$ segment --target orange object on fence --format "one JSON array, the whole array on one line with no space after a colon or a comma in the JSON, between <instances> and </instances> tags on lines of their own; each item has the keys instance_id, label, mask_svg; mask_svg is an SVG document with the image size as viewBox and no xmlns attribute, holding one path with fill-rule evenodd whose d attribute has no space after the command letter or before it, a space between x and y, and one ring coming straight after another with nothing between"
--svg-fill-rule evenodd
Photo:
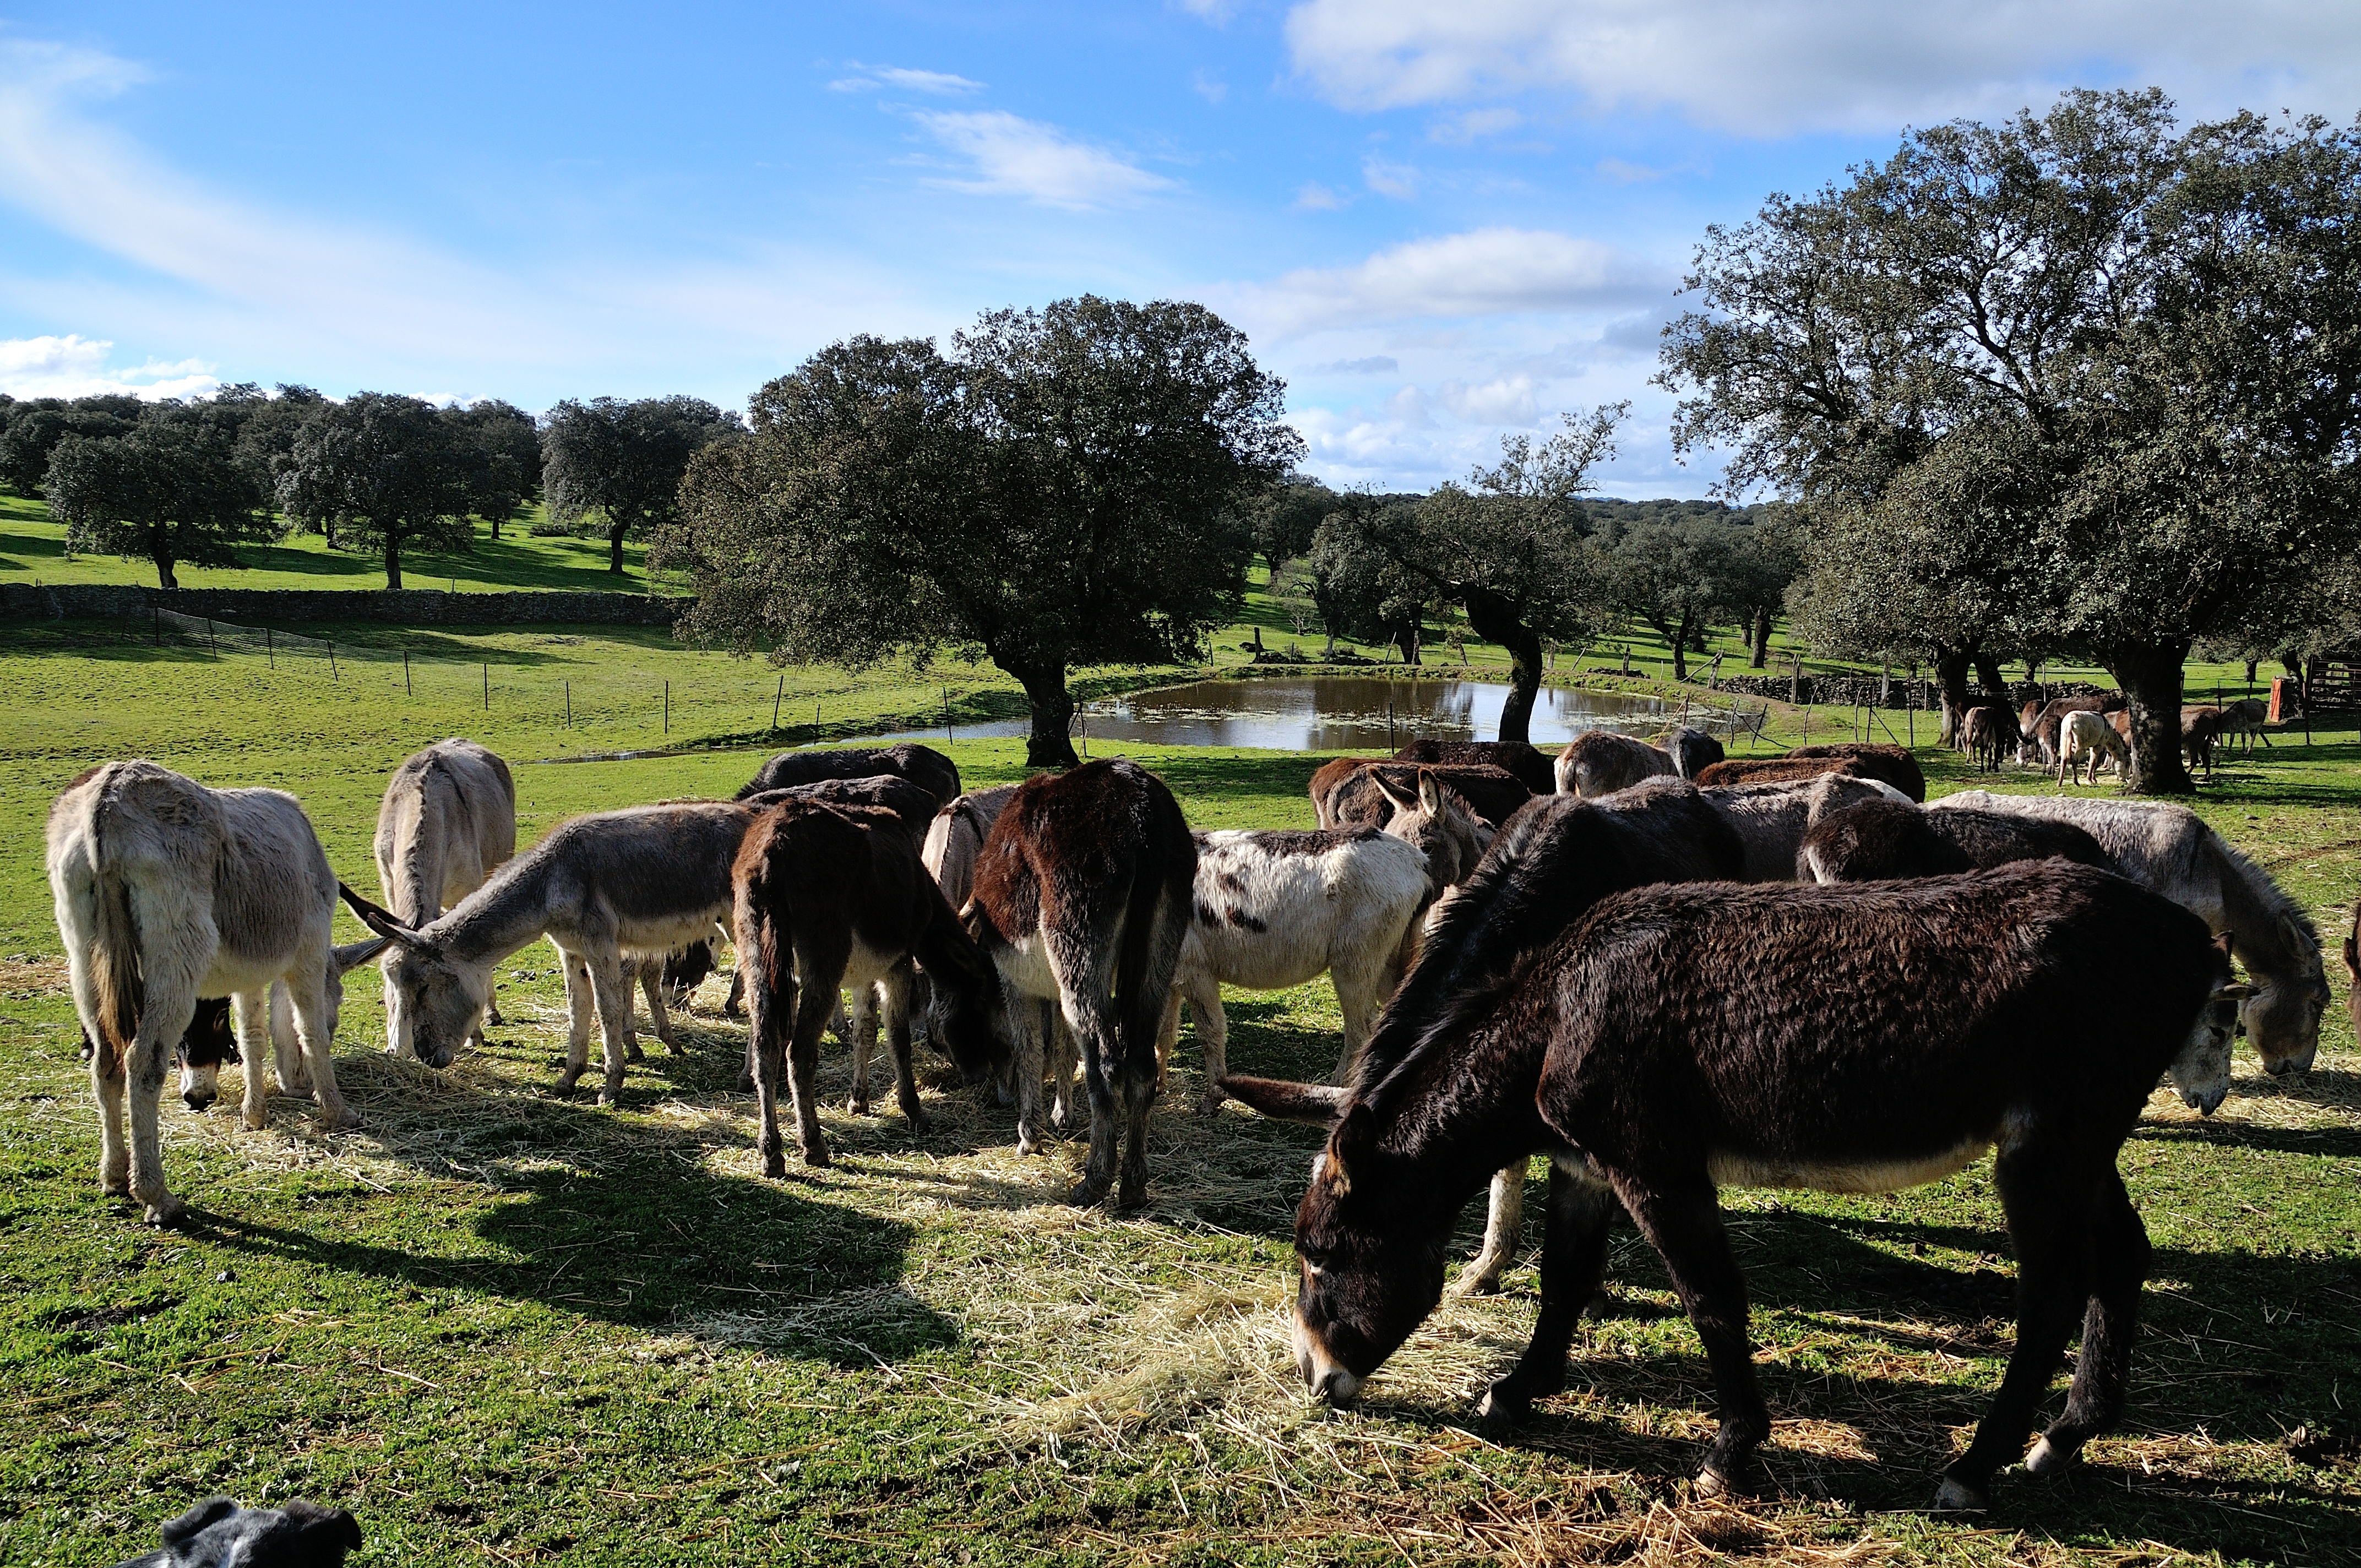
<instances>
[{"instance_id":1,"label":"orange object on fence","mask_svg":"<svg viewBox=\"0 0 2361 1568\"><path fill-rule=\"evenodd\" d=\"M2284 701L2292 682L2284 677L2278 677L2271 680L2268 723L2277 725L2284 722Z\"/></svg>"}]
</instances>

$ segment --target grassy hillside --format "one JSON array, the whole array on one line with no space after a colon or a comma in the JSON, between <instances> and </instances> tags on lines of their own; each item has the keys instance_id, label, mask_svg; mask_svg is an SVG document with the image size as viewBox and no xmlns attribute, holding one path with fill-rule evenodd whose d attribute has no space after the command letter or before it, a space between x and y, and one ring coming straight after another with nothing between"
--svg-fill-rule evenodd
<instances>
[{"instance_id":1,"label":"grassy hillside","mask_svg":"<svg viewBox=\"0 0 2361 1568\"><path fill-rule=\"evenodd\" d=\"M2361 1069L2338 992L2321 1063L2304 1080L2264 1080L2242 1055L2235 1096L2209 1121L2159 1094L2122 1163L2158 1250L2127 1424L2059 1482L2004 1475L1991 1518L1938 1520L1912 1511L1990 1396L2009 1343L2010 1263L1986 1165L1894 1199L1730 1193L1774 1415L1765 1497L1728 1507L1686 1497L1711 1403L1697 1347L1652 1255L1627 1231L1615 1243L1616 1315L1584 1325L1568 1390L1516 1437L1493 1442L1466 1426L1472 1399L1529 1332L1536 1287L1525 1264L1498 1299L1449 1301L1345 1414L1308 1405L1286 1349L1291 1212L1315 1138L1235 1109L1195 1118L1197 1068L1185 1036L1155 1123L1150 1207L1137 1214L1077 1213L1052 1200L1080 1163L1079 1142L1019 1160L1007 1112L928 1063L932 1134L845 1113L846 1055L828 1047L821 1082L837 1167L770 1183L756 1176L750 1101L731 1087L743 1039L708 984L673 1057L653 1045L612 1113L545 1092L563 1050L563 997L545 946L500 966L510 1027L444 1074L384 1058L378 985L357 976L338 1040L338 1078L367 1126L325 1137L284 1097L264 1134L242 1130L234 1080L208 1115L166 1105L166 1167L194 1223L158 1234L95 1189L95 1123L49 920L38 829L54 791L91 762L142 752L215 784L270 783L302 796L341 873L374 888L367 841L386 771L426 740L468 732L516 760L526 839L582 809L735 788L760 751L541 764L531 760L662 742L645 680L675 679L675 740L745 735L777 676L638 634L538 630L434 638L494 667L490 710L459 667L402 696L380 662L335 675L306 662L67 645L56 631L10 632L0 652L0 1057L16 1113L0 1121L0 1563L88 1564L152 1543L154 1524L207 1491L346 1503L371 1535L359 1563L1620 1562L2021 1563L2361 1561ZM2199 809L2279 874L2335 940L2361 869L2351 729L2240 760ZM1309 826L1308 757L1141 748L1199 826ZM1233 1065L1316 1076L1335 1055L1334 996L1321 986L1231 999ZM864 683L801 671L789 686L848 734L925 706L937 683L891 672ZM971 784L1021 776L1017 742L951 746ZM578 729L510 693L577 680ZM1927 756L1938 791L1975 782L1948 755ZM1006 696L980 674L955 703Z\"/></svg>"}]
</instances>

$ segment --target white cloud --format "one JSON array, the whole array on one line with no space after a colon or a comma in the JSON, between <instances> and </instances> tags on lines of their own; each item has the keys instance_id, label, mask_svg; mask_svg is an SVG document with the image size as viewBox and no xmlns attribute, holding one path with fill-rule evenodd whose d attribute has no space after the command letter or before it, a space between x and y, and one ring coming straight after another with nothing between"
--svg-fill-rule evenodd
<instances>
[{"instance_id":1,"label":"white cloud","mask_svg":"<svg viewBox=\"0 0 2361 1568\"><path fill-rule=\"evenodd\" d=\"M1294 209L1301 211L1339 211L1348 204L1349 199L1339 192L1315 181L1309 181L1300 187L1291 204Z\"/></svg>"},{"instance_id":2,"label":"white cloud","mask_svg":"<svg viewBox=\"0 0 2361 1568\"><path fill-rule=\"evenodd\" d=\"M957 96L983 90L984 83L955 74L916 69L884 66L867 66L854 60L847 65L855 74L829 82L830 91L852 93L877 91L886 87L939 96Z\"/></svg>"},{"instance_id":3,"label":"white cloud","mask_svg":"<svg viewBox=\"0 0 2361 1568\"><path fill-rule=\"evenodd\" d=\"M1814 129L1881 129L1952 116L2004 115L2070 84L2163 84L2198 114L2235 107L2315 109L2343 120L2361 99L2361 6L2336 4L2223 5L2217 0L1944 0L1912 5L1883 0L1304 0L1290 15L1285 27L1295 66L1329 100L1353 109L1378 109L1501 98L1530 91L1576 93L1593 112L1670 110L1707 127L1771 137Z\"/></svg>"},{"instance_id":4,"label":"white cloud","mask_svg":"<svg viewBox=\"0 0 2361 1568\"><path fill-rule=\"evenodd\" d=\"M1670 292L1672 276L1598 242L1554 232L1492 227L1439 238L1408 242L1378 252L1354 268L1299 269L1267 284L1233 291L1239 313L1262 334L1282 339L1325 327L1431 318L1460 318L1617 307Z\"/></svg>"},{"instance_id":5,"label":"white cloud","mask_svg":"<svg viewBox=\"0 0 2361 1568\"><path fill-rule=\"evenodd\" d=\"M1516 128L1524 123L1525 116L1514 108L1497 106L1471 110L1446 117L1431 125L1428 135L1431 140L1445 144L1466 146L1484 137L1499 135Z\"/></svg>"},{"instance_id":6,"label":"white cloud","mask_svg":"<svg viewBox=\"0 0 2361 1568\"><path fill-rule=\"evenodd\" d=\"M1373 155L1364 159L1363 169L1364 182L1375 192L1398 200L1410 200L1417 194L1419 171L1413 167L1387 161Z\"/></svg>"},{"instance_id":7,"label":"white cloud","mask_svg":"<svg viewBox=\"0 0 2361 1568\"><path fill-rule=\"evenodd\" d=\"M1016 195L1040 204L1084 211L1130 202L1172 187L1172 181L1141 169L1109 150L1074 138L1057 127L1000 111L927 112L916 115L920 125L950 150L971 162L972 178L940 181L945 187L972 193Z\"/></svg>"},{"instance_id":8,"label":"white cloud","mask_svg":"<svg viewBox=\"0 0 2361 1568\"><path fill-rule=\"evenodd\" d=\"M1373 356L1352 359L1334 361L1311 367L1312 373L1318 374L1367 375L1393 373L1400 369L1399 362L1393 356Z\"/></svg>"},{"instance_id":9,"label":"white cloud","mask_svg":"<svg viewBox=\"0 0 2361 1568\"><path fill-rule=\"evenodd\" d=\"M126 392L150 400L203 396L221 385L209 366L194 359L169 364L151 361L133 369L114 369L106 365L114 344L71 334L0 341L0 392L20 399L47 397L73 398Z\"/></svg>"},{"instance_id":10,"label":"white cloud","mask_svg":"<svg viewBox=\"0 0 2361 1568\"><path fill-rule=\"evenodd\" d=\"M1224 25L1235 15L1239 0L1174 0L1180 8L1205 22L1217 26Z\"/></svg>"},{"instance_id":11,"label":"white cloud","mask_svg":"<svg viewBox=\"0 0 2361 1568\"><path fill-rule=\"evenodd\" d=\"M1438 390L1438 400L1455 415L1466 422L1498 425L1532 426L1540 417L1535 383L1532 376L1521 374L1498 378L1472 388L1462 380L1446 380Z\"/></svg>"},{"instance_id":12,"label":"white cloud","mask_svg":"<svg viewBox=\"0 0 2361 1568\"><path fill-rule=\"evenodd\" d=\"M1191 73L1191 89L1210 103L1218 105L1225 101L1228 91L1226 83L1200 68Z\"/></svg>"}]
</instances>

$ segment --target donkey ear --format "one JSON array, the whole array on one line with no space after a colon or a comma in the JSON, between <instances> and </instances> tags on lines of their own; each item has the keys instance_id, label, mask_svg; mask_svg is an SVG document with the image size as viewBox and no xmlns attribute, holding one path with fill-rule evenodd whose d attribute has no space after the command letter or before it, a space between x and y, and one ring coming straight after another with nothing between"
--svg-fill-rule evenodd
<instances>
[{"instance_id":1,"label":"donkey ear","mask_svg":"<svg viewBox=\"0 0 2361 1568\"><path fill-rule=\"evenodd\" d=\"M338 945L333 948L332 961L335 972L340 976L377 958L390 943L390 938L379 937L355 943Z\"/></svg>"},{"instance_id":2,"label":"donkey ear","mask_svg":"<svg viewBox=\"0 0 2361 1568\"><path fill-rule=\"evenodd\" d=\"M2219 988L2212 993L2208 1000L2216 1002L2232 1000L2242 1001L2259 994L2259 988L2247 983L2234 983Z\"/></svg>"},{"instance_id":3,"label":"donkey ear","mask_svg":"<svg viewBox=\"0 0 2361 1568\"><path fill-rule=\"evenodd\" d=\"M1416 809L1416 795L1402 791L1382 772L1372 771L1370 775L1380 792L1395 809L1407 811Z\"/></svg>"},{"instance_id":4,"label":"donkey ear","mask_svg":"<svg viewBox=\"0 0 2361 1568\"><path fill-rule=\"evenodd\" d=\"M2344 958L2349 974L2361 982L2361 914L2356 914L2356 921L2355 928L2347 933L2344 945Z\"/></svg>"},{"instance_id":5,"label":"donkey ear","mask_svg":"<svg viewBox=\"0 0 2361 1568\"><path fill-rule=\"evenodd\" d=\"M1348 1090L1328 1085L1310 1084L1239 1075L1219 1079L1218 1087L1225 1093L1272 1118L1333 1127L1342 1116L1351 1095Z\"/></svg>"},{"instance_id":6,"label":"donkey ear","mask_svg":"<svg viewBox=\"0 0 2361 1568\"><path fill-rule=\"evenodd\" d=\"M1352 1174L1375 1149L1376 1136L1374 1116L1366 1102L1352 1100L1332 1132L1327 1151L1329 1169L1341 1190L1348 1190Z\"/></svg>"},{"instance_id":7,"label":"donkey ear","mask_svg":"<svg viewBox=\"0 0 2361 1568\"><path fill-rule=\"evenodd\" d=\"M353 892L339 881L338 889L340 895L359 919L373 931L414 951L430 954L438 951L434 945L422 938L418 932L402 923L390 912Z\"/></svg>"},{"instance_id":8,"label":"donkey ear","mask_svg":"<svg viewBox=\"0 0 2361 1568\"><path fill-rule=\"evenodd\" d=\"M1422 806L1431 815L1441 815L1443 811L1441 787L1432 772L1422 770L1419 775L1418 799Z\"/></svg>"}]
</instances>

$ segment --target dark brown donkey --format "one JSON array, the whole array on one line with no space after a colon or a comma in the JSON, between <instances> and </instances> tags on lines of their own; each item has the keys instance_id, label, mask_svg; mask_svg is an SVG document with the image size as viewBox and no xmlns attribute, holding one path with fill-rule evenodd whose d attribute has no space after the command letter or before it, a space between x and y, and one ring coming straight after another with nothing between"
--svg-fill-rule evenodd
<instances>
[{"instance_id":1,"label":"dark brown donkey","mask_svg":"<svg viewBox=\"0 0 2361 1568\"><path fill-rule=\"evenodd\" d=\"M884 748L787 751L770 758L734 798L742 800L774 789L824 781L892 775L906 778L929 790L939 807L961 794L961 779L955 763L940 752L922 744L906 742Z\"/></svg>"},{"instance_id":2,"label":"dark brown donkey","mask_svg":"<svg viewBox=\"0 0 2361 1568\"><path fill-rule=\"evenodd\" d=\"M760 1147L765 1176L782 1177L785 1170L776 1113L777 1087L785 1057L803 1159L814 1167L829 1163L818 1117L814 1081L819 1041L844 986L879 986L900 1107L915 1132L927 1127L911 1062L908 997L914 964L924 966L939 997L935 1042L973 1080L992 1069L1000 1048L990 1017L996 992L993 971L920 862L917 838L902 819L885 808L790 799L766 809L748 829L733 869L733 938L743 971L749 971L750 1038L761 1120Z\"/></svg>"},{"instance_id":3,"label":"dark brown donkey","mask_svg":"<svg viewBox=\"0 0 2361 1568\"><path fill-rule=\"evenodd\" d=\"M963 914L969 929L998 968L1016 1042L1014 1073L1020 1152L1033 1152L1043 1137L1040 1106L1044 1068L1040 1002L1055 1003L1075 1036L1092 1106L1086 1172L1068 1201L1087 1206L1105 1197L1122 1154L1118 1204L1132 1207L1145 1200L1147 1121L1157 1086L1159 1033L1191 913L1197 852L1184 817L1161 780L1128 761L1098 761L1060 775L1038 775L1020 786L990 828L974 871L974 894Z\"/></svg>"},{"instance_id":4,"label":"dark brown donkey","mask_svg":"<svg viewBox=\"0 0 2361 1568\"><path fill-rule=\"evenodd\" d=\"M2046 861L1967 876L1830 887L1666 885L1607 897L1553 946L1470 967L1491 981L1448 989L1387 1022L1416 1038L1410 1052L1345 1091L1297 1218L1299 1365L1316 1391L1348 1399L1439 1300L1448 1236L1458 1211L1507 1150L1549 1148L1554 1168L1540 1318L1528 1352L1485 1398L1486 1414L1508 1420L1563 1385L1574 1322L1599 1282L1618 1199L1661 1255L1710 1361L1721 1421L1697 1481L1708 1495L1732 1486L1771 1425L1751 1360L1747 1295L1717 1207L1721 1185L1792 1186L1854 1193L1894 1190L1951 1174L1998 1145L1994 1174L2019 1265L2017 1343L1998 1394L1968 1450L1944 1471L1937 1508L1982 1508L1993 1473L2015 1458L2079 1316L2083 1346L2065 1410L2026 1460L2036 1474L2059 1470L2120 1414L2148 1244L2114 1162L2163 1070L2206 1055L2225 1064L2236 1012L2228 960L2193 915L2108 872ZM2109 977L2109 1029L2093 1036L2044 1026L2087 1003L2092 975ZM1228 1080L1231 1094L1306 1111L1314 1090Z\"/></svg>"},{"instance_id":5,"label":"dark brown donkey","mask_svg":"<svg viewBox=\"0 0 2361 1568\"><path fill-rule=\"evenodd\" d=\"M2016 861L2058 856L2082 864L2115 871L2114 860L2090 834L2070 823L1969 809L1933 811L1888 800L1861 802L1827 814L1807 831L1797 850L1796 881L1828 883L1886 880L1960 873Z\"/></svg>"}]
</instances>

